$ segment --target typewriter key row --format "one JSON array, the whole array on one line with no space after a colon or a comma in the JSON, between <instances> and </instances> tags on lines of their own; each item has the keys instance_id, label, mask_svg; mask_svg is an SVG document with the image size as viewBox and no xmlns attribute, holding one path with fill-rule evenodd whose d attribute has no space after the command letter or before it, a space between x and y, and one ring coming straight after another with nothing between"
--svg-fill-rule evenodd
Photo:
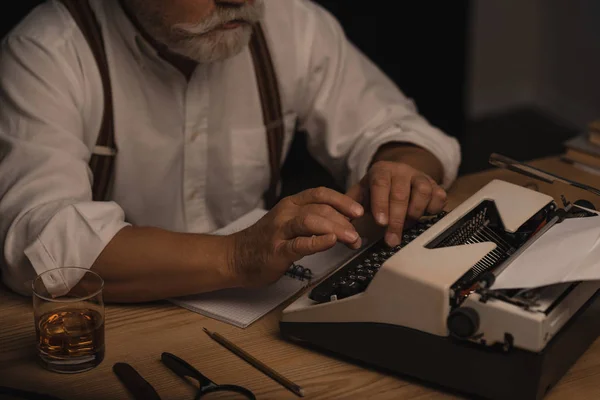
<instances>
[{"instance_id":1,"label":"typewriter key row","mask_svg":"<svg viewBox=\"0 0 600 400\"><path fill-rule=\"evenodd\" d=\"M445 211L433 217L426 219L416 224L412 227L404 231L401 244L392 248L385 243L383 238L373 244L358 257L351 261L314 288L309 294L309 298L319 303L323 303L333 300L349 297L362 292L366 289L376 274L382 266L384 262L434 224L447 214Z\"/></svg>"}]
</instances>

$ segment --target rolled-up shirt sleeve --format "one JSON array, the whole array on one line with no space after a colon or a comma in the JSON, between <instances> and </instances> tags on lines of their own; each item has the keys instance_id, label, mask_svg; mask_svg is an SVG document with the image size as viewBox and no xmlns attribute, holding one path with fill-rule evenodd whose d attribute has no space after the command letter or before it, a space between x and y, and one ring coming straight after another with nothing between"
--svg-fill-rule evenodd
<instances>
[{"instance_id":1,"label":"rolled-up shirt sleeve","mask_svg":"<svg viewBox=\"0 0 600 400\"><path fill-rule=\"evenodd\" d=\"M72 266L90 268L103 249L119 230L126 226L123 210L115 202L93 202L91 189L92 175L88 163L96 136L85 131L91 126L100 126L99 113L89 113L89 107L102 99L102 93L89 93L93 89L99 87L99 81L91 86L77 67L82 60L77 57L91 57L91 54L79 54L67 39L55 39L49 44L43 38L23 37L14 34L3 42L0 54L0 231L2 279L7 286L19 293L28 294L32 291L28 284L36 275L55 268Z\"/></svg>"},{"instance_id":2,"label":"rolled-up shirt sleeve","mask_svg":"<svg viewBox=\"0 0 600 400\"><path fill-rule=\"evenodd\" d=\"M392 142L408 143L419 146L431 152L441 163L444 169L443 186L448 188L457 177L461 156L458 141L430 124L418 111L414 103L404 95L400 89L351 43L347 40L340 25L329 13L318 6L307 1L297 1L298 20L304 22L295 24L300 69L301 94L297 96L302 127L309 135L309 149L314 157L325 166L343 183L349 186L357 182L363 177L380 146ZM410 54L405 61L410 64ZM391 47L388 51L400 51Z\"/></svg>"}]
</instances>

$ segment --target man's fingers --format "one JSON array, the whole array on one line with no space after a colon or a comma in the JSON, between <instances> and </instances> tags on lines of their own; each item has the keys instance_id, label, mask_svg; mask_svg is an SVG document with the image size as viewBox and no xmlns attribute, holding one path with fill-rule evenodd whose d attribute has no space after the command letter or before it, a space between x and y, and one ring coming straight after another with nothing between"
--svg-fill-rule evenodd
<instances>
[{"instance_id":1,"label":"man's fingers","mask_svg":"<svg viewBox=\"0 0 600 400\"><path fill-rule=\"evenodd\" d=\"M430 202L426 210L426 212L432 215L440 213L443 210L447 203L447 193L443 188L439 186L437 182L429 176L425 175L431 183L433 190Z\"/></svg>"},{"instance_id":2,"label":"man's fingers","mask_svg":"<svg viewBox=\"0 0 600 400\"><path fill-rule=\"evenodd\" d=\"M357 202L348 196L331 189L323 187L306 190L296 195L291 198L294 203L299 206L303 206L311 204L326 204L331 206L344 215L349 218L357 218L362 216L364 212L363 207Z\"/></svg>"},{"instance_id":3,"label":"man's fingers","mask_svg":"<svg viewBox=\"0 0 600 400\"><path fill-rule=\"evenodd\" d=\"M429 178L423 175L417 175L412 178L411 189L410 202L407 214L410 219L416 220L423 216L431 201L434 189L433 184Z\"/></svg>"},{"instance_id":4,"label":"man's fingers","mask_svg":"<svg viewBox=\"0 0 600 400\"><path fill-rule=\"evenodd\" d=\"M358 183L354 185L346 192L346 195L356 202L362 204L363 200L364 200L363 196L364 194L362 186L360 183Z\"/></svg>"},{"instance_id":5,"label":"man's fingers","mask_svg":"<svg viewBox=\"0 0 600 400\"><path fill-rule=\"evenodd\" d=\"M284 250L289 258L297 260L303 257L327 250L331 248L336 244L337 238L334 234L329 234L325 235L304 237L297 237L291 240L285 241Z\"/></svg>"},{"instance_id":6,"label":"man's fingers","mask_svg":"<svg viewBox=\"0 0 600 400\"><path fill-rule=\"evenodd\" d=\"M370 202L369 195L369 178L368 173L360 182L354 185L347 191L346 195L362 205L364 209Z\"/></svg>"},{"instance_id":7,"label":"man's fingers","mask_svg":"<svg viewBox=\"0 0 600 400\"><path fill-rule=\"evenodd\" d=\"M370 174L369 181L371 199L371 208L373 216L378 223L383 226L387 225L389 222L389 204L390 192L392 184L392 177L390 171L381 168L380 170L374 171Z\"/></svg>"},{"instance_id":8,"label":"man's fingers","mask_svg":"<svg viewBox=\"0 0 600 400\"><path fill-rule=\"evenodd\" d=\"M338 225L347 232L356 232L356 227L345 217L331 206L319 204L312 204L304 208L305 213L317 215L322 217ZM362 243L361 239L358 236L355 241L351 243L347 241L343 241L352 249L359 249Z\"/></svg>"},{"instance_id":9,"label":"man's fingers","mask_svg":"<svg viewBox=\"0 0 600 400\"><path fill-rule=\"evenodd\" d=\"M426 210L429 214L438 214L443 210L447 203L447 195L446 191L442 188L436 185L433 190L432 198Z\"/></svg>"},{"instance_id":10,"label":"man's fingers","mask_svg":"<svg viewBox=\"0 0 600 400\"><path fill-rule=\"evenodd\" d=\"M313 214L318 215L348 228L349 229L354 229L354 228L349 219L329 205L315 204L310 205L306 206L302 209L301 214Z\"/></svg>"},{"instance_id":11,"label":"man's fingers","mask_svg":"<svg viewBox=\"0 0 600 400\"><path fill-rule=\"evenodd\" d=\"M315 214L310 214L302 216L298 216L289 221L284 232L285 238L290 240L296 237L318 235L334 234L338 241L345 243L349 245L353 245L357 248L360 247L360 237L353 225L346 221L346 224L339 224L331 220Z\"/></svg>"},{"instance_id":12,"label":"man's fingers","mask_svg":"<svg viewBox=\"0 0 600 400\"><path fill-rule=\"evenodd\" d=\"M405 222L411 194L411 184L410 179L405 176L397 176L393 178L389 195L390 211L390 217L388 229L385 238L386 243L390 246L394 247L400 244L402 235L402 232Z\"/></svg>"}]
</instances>

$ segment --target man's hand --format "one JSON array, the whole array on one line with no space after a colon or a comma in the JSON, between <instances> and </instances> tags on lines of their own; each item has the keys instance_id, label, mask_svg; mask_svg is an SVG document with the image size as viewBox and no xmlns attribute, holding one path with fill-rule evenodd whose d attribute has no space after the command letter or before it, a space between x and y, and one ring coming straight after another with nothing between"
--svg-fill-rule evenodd
<instances>
[{"instance_id":1,"label":"man's hand","mask_svg":"<svg viewBox=\"0 0 600 400\"><path fill-rule=\"evenodd\" d=\"M359 203L369 204L373 215L378 224L388 227L385 237L386 244L393 247L400 244L402 236L402 231L407 220L417 220L426 212L432 214L439 213L445 205L447 197L446 192L428 175L404 163L389 161L375 162L365 177L348 191L347 195Z\"/></svg>"},{"instance_id":2,"label":"man's hand","mask_svg":"<svg viewBox=\"0 0 600 400\"><path fill-rule=\"evenodd\" d=\"M268 213L255 224L247 229L232 235L234 245L233 258L230 262L230 267L242 286L252 286L272 283L281 277L292 263L305 256L324 251L334 246L339 241L354 249L360 248L362 240L350 220L362 217L364 211L363 207L346 195L327 188L317 188L308 190L282 200Z\"/></svg>"}]
</instances>

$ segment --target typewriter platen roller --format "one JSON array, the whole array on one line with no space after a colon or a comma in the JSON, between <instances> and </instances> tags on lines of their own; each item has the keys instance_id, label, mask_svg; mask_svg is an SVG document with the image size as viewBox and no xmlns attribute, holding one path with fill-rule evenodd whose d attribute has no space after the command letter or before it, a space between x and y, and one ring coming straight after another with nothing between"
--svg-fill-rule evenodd
<instances>
[{"instance_id":1,"label":"typewriter platen roller","mask_svg":"<svg viewBox=\"0 0 600 400\"><path fill-rule=\"evenodd\" d=\"M600 332L600 317L584 323L585 316L597 311L592 305L600 285L596 282L565 284L531 290L511 290L495 291L490 289L496 276L552 226L566 218L597 217L596 212L572 205L561 209L550 196L496 179L451 212L424 219L406 231L400 246L391 249L379 240L359 254L284 310L280 324L283 337L320 349L329 351L382 368L462 391L490 398L539 399L554 384Z\"/></svg>"}]
</instances>

